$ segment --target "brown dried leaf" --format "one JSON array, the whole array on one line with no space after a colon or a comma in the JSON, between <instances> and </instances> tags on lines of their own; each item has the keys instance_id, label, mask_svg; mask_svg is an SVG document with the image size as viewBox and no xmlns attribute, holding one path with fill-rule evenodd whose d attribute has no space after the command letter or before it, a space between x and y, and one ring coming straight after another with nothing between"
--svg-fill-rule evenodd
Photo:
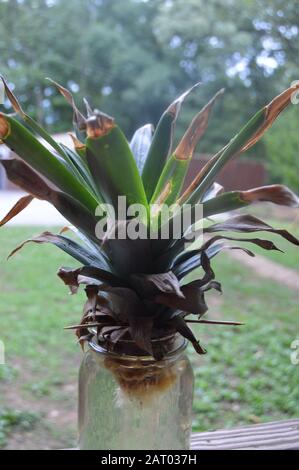
<instances>
[{"instance_id":1,"label":"brown dried leaf","mask_svg":"<svg viewBox=\"0 0 299 470\"><path fill-rule=\"evenodd\" d=\"M239 193L242 200L249 204L258 201L262 201L271 202L276 204L281 205L292 207L299 207L299 199L297 195L286 186L277 184L274 185L264 186L245 191Z\"/></svg>"},{"instance_id":2,"label":"brown dried leaf","mask_svg":"<svg viewBox=\"0 0 299 470\"><path fill-rule=\"evenodd\" d=\"M133 340L134 340L138 347L147 352L151 355L153 355L152 345L151 341L151 337L153 324L153 320L151 317L139 315L134 317L133 314L129 320L130 325L129 330L131 334Z\"/></svg>"},{"instance_id":3,"label":"brown dried leaf","mask_svg":"<svg viewBox=\"0 0 299 470\"><path fill-rule=\"evenodd\" d=\"M241 242L252 243L268 251L274 250L282 252L271 240L267 240L258 238L239 238L219 235L211 238L204 243L200 249L205 250L216 242L220 240L239 241ZM251 256L254 256L254 254L248 250L244 248L238 247L231 247L231 246L228 248L233 249L241 249ZM227 246L223 245L223 248L227 248Z\"/></svg>"},{"instance_id":4,"label":"brown dried leaf","mask_svg":"<svg viewBox=\"0 0 299 470\"><path fill-rule=\"evenodd\" d=\"M87 116L89 117L93 114L93 110L88 101L84 96L83 100L86 110Z\"/></svg>"},{"instance_id":5,"label":"brown dried leaf","mask_svg":"<svg viewBox=\"0 0 299 470\"><path fill-rule=\"evenodd\" d=\"M121 338L127 334L129 330L130 329L126 327L122 327L118 329L113 329L115 330L111 332L109 336L109 341L113 344L113 348L117 343L117 342L121 340Z\"/></svg>"},{"instance_id":6,"label":"brown dried leaf","mask_svg":"<svg viewBox=\"0 0 299 470\"><path fill-rule=\"evenodd\" d=\"M202 83L198 82L186 91L171 103L164 113L164 114L168 114L172 115L173 119L174 123L175 122L177 118L182 104L188 95L196 88Z\"/></svg>"},{"instance_id":7,"label":"brown dried leaf","mask_svg":"<svg viewBox=\"0 0 299 470\"><path fill-rule=\"evenodd\" d=\"M0 143L2 144L5 142L1 139L6 139L9 134L10 134L11 130L10 126L5 115L2 113L0 113Z\"/></svg>"},{"instance_id":8,"label":"brown dried leaf","mask_svg":"<svg viewBox=\"0 0 299 470\"><path fill-rule=\"evenodd\" d=\"M191 123L189 127L174 152L175 157L180 160L187 160L191 158L198 142L205 132L207 128L210 114L212 108L217 98L224 93L224 89L220 89L214 96L194 118Z\"/></svg>"},{"instance_id":9,"label":"brown dried leaf","mask_svg":"<svg viewBox=\"0 0 299 470\"><path fill-rule=\"evenodd\" d=\"M45 181L42 176L35 171L29 166L21 160L15 158L13 159L1 159L0 162L5 169L8 179L21 188L36 198L51 201L51 183Z\"/></svg>"},{"instance_id":10,"label":"brown dried leaf","mask_svg":"<svg viewBox=\"0 0 299 470\"><path fill-rule=\"evenodd\" d=\"M175 294L175 296L181 298L185 298L180 288L179 281L175 275L170 271L169 272L158 274L135 274L131 276L132 283L136 286L138 292L142 293L142 297L150 298L160 292L171 294Z\"/></svg>"},{"instance_id":11,"label":"brown dried leaf","mask_svg":"<svg viewBox=\"0 0 299 470\"><path fill-rule=\"evenodd\" d=\"M53 80L49 78L47 78L58 90L61 94L71 106L73 110L74 116L74 122L80 131L86 129L86 119L83 115L78 109L75 103L75 101L71 92L67 89L59 84Z\"/></svg>"},{"instance_id":12,"label":"brown dried leaf","mask_svg":"<svg viewBox=\"0 0 299 470\"><path fill-rule=\"evenodd\" d=\"M290 87L272 100L265 108L265 117L264 122L257 131L246 144L242 149L242 153L246 151L256 143L271 126L274 121L283 110L287 107L290 102L293 95L299 88L299 83L295 83L294 85Z\"/></svg>"},{"instance_id":13,"label":"brown dried leaf","mask_svg":"<svg viewBox=\"0 0 299 470\"><path fill-rule=\"evenodd\" d=\"M17 202L12 208L0 222L0 227L4 225L25 209L31 202L34 198L33 196L29 195L20 198Z\"/></svg>"},{"instance_id":14,"label":"brown dried leaf","mask_svg":"<svg viewBox=\"0 0 299 470\"><path fill-rule=\"evenodd\" d=\"M173 309L196 314L203 315L208 309L204 296L204 292L213 288L221 292L221 286L218 282L214 281L215 275L211 267L210 261L204 250L200 253L201 259L201 266L205 272L203 278L194 281L181 287L184 298L178 298L177 295L164 293L155 297L155 302L164 304Z\"/></svg>"},{"instance_id":15,"label":"brown dried leaf","mask_svg":"<svg viewBox=\"0 0 299 470\"><path fill-rule=\"evenodd\" d=\"M48 181L44 180L41 176L22 161L18 159L8 159L4 160L0 160L6 171L8 179L35 197L49 202L68 220L74 225L85 232L97 243L99 241L95 236L95 230L96 220L92 213L86 210L85 206L67 194L60 191Z\"/></svg>"},{"instance_id":16,"label":"brown dried leaf","mask_svg":"<svg viewBox=\"0 0 299 470\"><path fill-rule=\"evenodd\" d=\"M222 325L226 325L237 326L244 325L244 323L232 321L226 321L210 320L206 320L202 319L198 320L194 320L186 319L186 323L192 323L201 324L199 323L205 324Z\"/></svg>"},{"instance_id":17,"label":"brown dried leaf","mask_svg":"<svg viewBox=\"0 0 299 470\"><path fill-rule=\"evenodd\" d=\"M156 303L160 303L169 307L175 310L181 310L181 311L199 315L203 315L208 309L205 300L204 296L204 292L199 287L191 286L182 286L182 291L186 297L183 299L178 297L172 294L160 294L154 298Z\"/></svg>"},{"instance_id":18,"label":"brown dried leaf","mask_svg":"<svg viewBox=\"0 0 299 470\"><path fill-rule=\"evenodd\" d=\"M110 116L102 112L95 110L92 115L88 118L86 122L87 128L87 136L90 138L95 139L103 136L107 134L115 125L114 119Z\"/></svg>"},{"instance_id":19,"label":"brown dried leaf","mask_svg":"<svg viewBox=\"0 0 299 470\"><path fill-rule=\"evenodd\" d=\"M90 307L92 317L95 319L96 314L97 302L98 298L99 286L91 285L87 285L85 289L86 294L88 299L89 305L89 309Z\"/></svg>"},{"instance_id":20,"label":"brown dried leaf","mask_svg":"<svg viewBox=\"0 0 299 470\"><path fill-rule=\"evenodd\" d=\"M243 233L247 233L260 231L264 231L280 235L291 243L295 245L299 246L299 240L291 234L285 229L276 229L255 217L250 215L239 215L241 216L236 216L229 219L224 222L212 225L208 227L203 230L207 233L215 232L220 231L235 231Z\"/></svg>"},{"instance_id":21,"label":"brown dried leaf","mask_svg":"<svg viewBox=\"0 0 299 470\"><path fill-rule=\"evenodd\" d=\"M201 346L199 342L195 337L191 329L187 326L186 322L183 317L179 315L171 319L171 323L174 328L183 336L191 342L195 350L198 354L206 354L207 351Z\"/></svg>"},{"instance_id":22,"label":"brown dried leaf","mask_svg":"<svg viewBox=\"0 0 299 470\"><path fill-rule=\"evenodd\" d=\"M73 133L68 133L73 142L74 147L75 149L81 151L79 150L84 150L86 149L86 145L79 140Z\"/></svg>"},{"instance_id":23,"label":"brown dried leaf","mask_svg":"<svg viewBox=\"0 0 299 470\"><path fill-rule=\"evenodd\" d=\"M10 102L13 107L15 112L19 114L24 118L26 117L26 115L21 106L18 100L9 87L6 81L2 75L0 75L0 79L2 80L4 86L5 92Z\"/></svg>"},{"instance_id":24,"label":"brown dried leaf","mask_svg":"<svg viewBox=\"0 0 299 470\"><path fill-rule=\"evenodd\" d=\"M80 270L80 268L74 269L60 267L57 273L57 274L62 280L70 289L71 294L73 294L77 293L79 286L78 281L78 277Z\"/></svg>"}]
</instances>

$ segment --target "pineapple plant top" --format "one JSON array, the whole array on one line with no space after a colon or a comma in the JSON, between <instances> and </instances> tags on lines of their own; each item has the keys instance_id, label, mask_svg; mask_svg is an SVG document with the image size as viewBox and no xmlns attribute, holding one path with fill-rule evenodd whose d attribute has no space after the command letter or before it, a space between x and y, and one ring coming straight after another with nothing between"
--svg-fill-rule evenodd
<instances>
[{"instance_id":1,"label":"pineapple plant top","mask_svg":"<svg viewBox=\"0 0 299 470\"><path fill-rule=\"evenodd\" d=\"M73 136L74 150L58 143L24 111L3 77L6 93L15 111L14 115L0 113L0 139L19 157L1 161L10 180L29 194L20 199L0 223L4 225L37 198L50 202L71 224L58 234L45 232L24 242L12 252L10 257L29 242L54 244L81 263L81 267L74 269L63 267L59 269L58 275L74 294L82 284L86 290L87 299L80 324L69 327L75 329L81 345L95 337L110 350L114 350L122 339L133 341L137 348L159 360L166 353L162 346L154 348L152 339L167 337L177 332L189 340L200 355L206 352L187 324L192 323L237 324L203 319L207 309L204 293L212 288L221 292L221 285L216 279L211 264L211 259L224 249L241 249L251 256L255 256L252 251L238 245L244 241L268 250L278 250L275 244L265 238L267 233L275 233L298 246L299 240L282 228L275 228L251 215L228 215L224 221L206 224L200 229L199 222L221 213L227 213L259 201L268 201L285 206L298 207L299 199L291 190L282 185L265 186L245 191L226 192L216 181L217 176L226 163L243 153L255 144L288 104L299 88L298 84L290 87L257 112L241 130L209 160L187 188L182 192L184 179L196 146L206 131L211 111L216 100L224 93L221 89L195 116L175 149L173 139L175 124L181 107L187 96L197 88L198 84L181 95L163 113L155 130L149 123L137 130L129 143L113 118L97 110L93 110L85 99L86 115L77 108L72 94L59 84L52 82L72 107L75 132ZM201 232L204 236L201 245L185 248L191 234ZM178 223L186 206L189 212L189 227ZM136 236L121 236L133 224ZM77 241L65 235L68 229L76 233ZM260 236L250 235L248 239L238 234L261 232ZM124 201L124 212L119 207L119 200ZM143 208L137 216L132 208ZM193 281L187 281L191 272Z\"/></svg>"}]
</instances>

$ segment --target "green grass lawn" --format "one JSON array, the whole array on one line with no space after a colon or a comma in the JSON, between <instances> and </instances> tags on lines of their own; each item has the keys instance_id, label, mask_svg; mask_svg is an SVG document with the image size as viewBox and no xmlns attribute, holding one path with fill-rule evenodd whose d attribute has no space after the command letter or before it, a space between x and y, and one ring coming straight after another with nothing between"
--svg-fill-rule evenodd
<instances>
[{"instance_id":1,"label":"green grass lawn","mask_svg":"<svg viewBox=\"0 0 299 470\"><path fill-rule=\"evenodd\" d=\"M21 441L23 446L64 447L74 445L76 436L76 380L81 354L72 332L62 330L65 325L76 323L80 319L84 295L69 296L66 288L56 276L58 266L76 266L73 260L54 247L30 245L8 262L4 258L16 244L30 235L40 233L38 228L3 228L0 233L0 280L1 284L0 307L0 339L6 343L6 366L0 366L0 445L13 445ZM205 430L277 419L299 417L299 367L290 363L290 343L299 336L299 293L258 277L253 272L238 264L225 253L215 259L214 268L218 279L222 280L224 295L207 294L211 307L208 317L246 321L246 326L235 327L200 325L196 331L203 344L209 350L207 356L198 356L190 350L190 356L194 366L196 381L194 408L194 430ZM298 265L298 250L289 257L289 264L295 269Z\"/></svg>"},{"instance_id":2,"label":"green grass lawn","mask_svg":"<svg viewBox=\"0 0 299 470\"><path fill-rule=\"evenodd\" d=\"M57 426L58 422L49 423L48 417L50 410L62 408L64 413L76 410L76 388L68 390L68 385L76 382L78 368L80 361L80 349L72 332L63 330L64 326L76 323L81 318L83 301L83 292L75 296L70 296L67 289L57 277L56 272L59 266L77 266L75 261L53 246L39 246L32 244L7 262L6 255L21 241L34 234L39 234L43 230L36 227L20 228L4 228L0 235L0 257L1 261L0 276L1 289L0 302L0 338L5 344L6 366L0 366L0 386L5 390L0 395L0 436L1 444L1 422L2 424L2 434L12 429L11 420L3 417L13 415L15 406L19 411L29 411L41 421L42 427L41 432L47 440L48 434L57 447L73 445L75 437L75 422L63 429ZM2 436L2 443L6 439Z\"/></svg>"}]
</instances>

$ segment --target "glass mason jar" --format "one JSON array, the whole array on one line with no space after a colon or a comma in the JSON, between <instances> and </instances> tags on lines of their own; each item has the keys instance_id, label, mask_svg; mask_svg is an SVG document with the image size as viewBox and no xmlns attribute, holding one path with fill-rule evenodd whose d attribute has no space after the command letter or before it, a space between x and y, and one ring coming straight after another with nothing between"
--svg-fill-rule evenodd
<instances>
[{"instance_id":1,"label":"glass mason jar","mask_svg":"<svg viewBox=\"0 0 299 470\"><path fill-rule=\"evenodd\" d=\"M118 341L117 351L109 352L94 340L90 342L89 347L83 358L79 374L79 449L86 450L189 450L191 427L193 392L193 372L188 358L185 353L186 342L179 334L151 341L154 348L163 348L165 355L161 361L156 361L150 356L144 356L132 341Z\"/></svg>"}]
</instances>

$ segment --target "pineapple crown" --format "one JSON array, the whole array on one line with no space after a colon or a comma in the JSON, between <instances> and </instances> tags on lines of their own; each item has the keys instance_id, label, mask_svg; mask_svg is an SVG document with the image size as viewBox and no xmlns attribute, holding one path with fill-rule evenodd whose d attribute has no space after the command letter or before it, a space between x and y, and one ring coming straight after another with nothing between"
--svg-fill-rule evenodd
<instances>
[{"instance_id":1,"label":"pineapple crown","mask_svg":"<svg viewBox=\"0 0 299 470\"><path fill-rule=\"evenodd\" d=\"M205 164L188 187L182 190L185 177L195 149L207 129L210 115L215 102L225 91L221 89L195 116L175 149L173 145L175 124L182 104L189 94L199 88L197 84L177 98L163 113L154 132L151 123L137 129L129 143L112 117L91 107L85 99L86 115L80 112L69 90L52 81L73 109L73 120L75 132L72 136L74 148L70 148L55 141L37 122L24 112L6 81L2 78L7 96L18 116L0 113L0 139L20 157L1 160L9 179L28 193L18 201L0 223L4 225L24 209L35 197L49 202L71 223L58 234L45 232L22 243L10 255L15 254L28 242L53 244L71 256L82 265L78 268L59 268L58 275L74 294L82 284L85 288L87 297L81 322L67 328L74 329L82 346L94 336L108 348L113 349L121 339L132 339L140 349L159 360L166 351L152 349L152 339L178 332L190 341L199 355L206 352L194 335L187 323L241 324L236 322L224 322L202 319L207 310L205 293L213 288L221 293L221 285L216 279L210 260L224 249L241 249L250 256L254 256L253 252L234 243L248 242L267 250L279 250L273 242L263 238L241 238L232 233L268 232L277 234L298 246L299 241L286 230L273 227L251 215L228 215L226 220L202 225L201 221L222 213L228 213L259 201L265 201L298 208L299 199L290 189L282 185L265 186L245 191L225 191L215 180L222 169L231 159L242 154L258 141L280 113L291 101L294 94L299 88L299 84L290 87L257 112L235 136ZM120 218L118 203L120 197L125 199L126 209L138 204L144 209L139 219L134 213ZM140 233L141 226L146 236L124 237L118 236L132 222ZM186 204L190 213L189 226L178 224ZM202 235L201 241L185 248L191 234ZM117 217L111 224L109 211L98 211L102 205L111 207ZM97 230L99 223L107 231L99 237ZM77 240L64 234L68 231L73 231ZM162 214L165 207L170 209L164 218ZM169 235L163 237L165 226Z\"/></svg>"}]
</instances>

